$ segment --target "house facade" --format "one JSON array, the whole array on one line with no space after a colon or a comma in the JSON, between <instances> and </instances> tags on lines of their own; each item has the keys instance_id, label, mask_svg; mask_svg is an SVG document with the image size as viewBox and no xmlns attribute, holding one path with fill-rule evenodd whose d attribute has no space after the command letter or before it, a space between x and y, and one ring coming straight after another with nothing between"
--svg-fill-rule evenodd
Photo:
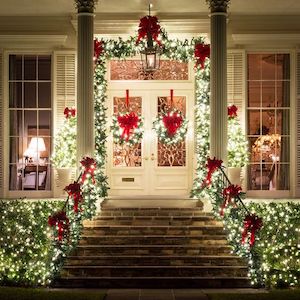
<instances>
[{"instance_id":1,"label":"house facade","mask_svg":"<svg viewBox=\"0 0 300 300\"><path fill-rule=\"evenodd\" d=\"M44 6L31 1L27 7L20 7L14 2L3 4L0 15L0 198L52 198L61 196L61 182L56 182L56 172L51 163L54 139L64 120L64 107L77 107L77 80L79 75L77 65L77 49L78 21L73 2L64 0L56 8L50 1ZM243 186L248 198L264 199L269 198L293 199L300 196L300 107L300 56L298 48L300 41L299 4L295 1L279 1L273 0L266 3L255 1L241 4L233 1L229 5L227 20L227 103L238 106L238 115L249 143L250 159L249 165L242 172ZM144 117L144 137L141 143L131 149L117 146L109 133L106 143L107 153L106 172L110 188L109 195L121 197L188 197L193 184L196 164L194 131L195 79L193 62L172 61L162 57L160 69L150 76L140 72L140 56L124 60L112 59L107 61L107 102L108 130L111 123L111 115L124 111L125 91L129 90L130 106ZM205 1L188 1L184 9L179 1L172 1L173 5L154 3L153 12L158 18L170 37L181 39L204 36L209 43L211 37L209 9ZM147 3L141 4L132 3L124 5L121 1L101 1L96 8L94 20L94 37L111 39L128 38L135 35L140 18L147 14ZM185 142L179 146L165 147L158 142L152 127L153 118L168 105L170 90L174 90L174 106L182 111L190 123Z\"/></svg>"}]
</instances>

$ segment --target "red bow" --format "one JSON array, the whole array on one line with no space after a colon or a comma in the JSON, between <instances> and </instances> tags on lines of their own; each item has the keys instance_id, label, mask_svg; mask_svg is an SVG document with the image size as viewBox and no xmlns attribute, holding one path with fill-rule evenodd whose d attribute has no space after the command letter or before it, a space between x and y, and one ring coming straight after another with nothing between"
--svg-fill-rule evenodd
<instances>
[{"instance_id":1,"label":"red bow","mask_svg":"<svg viewBox=\"0 0 300 300\"><path fill-rule=\"evenodd\" d=\"M67 191L68 195L73 198L74 202L74 212L77 213L78 211L79 202L82 202L83 198L81 192L81 185L78 183L74 181L74 183L72 183L67 186L66 186L64 190Z\"/></svg>"},{"instance_id":2,"label":"red bow","mask_svg":"<svg viewBox=\"0 0 300 300\"><path fill-rule=\"evenodd\" d=\"M249 231L250 233L250 242L249 242L251 247L254 245L255 241L255 237L256 231L260 230L263 225L262 218L260 218L257 216L253 214L249 215L247 215L244 220L244 229L242 233L242 244L246 243L245 242L245 240L248 234Z\"/></svg>"},{"instance_id":3,"label":"red bow","mask_svg":"<svg viewBox=\"0 0 300 300\"><path fill-rule=\"evenodd\" d=\"M211 182L211 178L213 173L219 168L220 168L223 162L222 160L219 160L214 157L213 159L208 158L206 166L208 170L207 174L205 180L204 178L203 186L206 186L210 184Z\"/></svg>"},{"instance_id":4,"label":"red bow","mask_svg":"<svg viewBox=\"0 0 300 300\"><path fill-rule=\"evenodd\" d=\"M94 172L96 168L96 162L93 158L89 157L84 157L80 162L83 168L84 168L83 173L81 179L83 183L88 176L88 175L91 176L93 182L95 185Z\"/></svg>"},{"instance_id":5,"label":"red bow","mask_svg":"<svg viewBox=\"0 0 300 300\"><path fill-rule=\"evenodd\" d=\"M228 116L229 118L233 118L237 117L237 112L238 108L234 105L230 105L232 106L228 106Z\"/></svg>"},{"instance_id":6,"label":"red bow","mask_svg":"<svg viewBox=\"0 0 300 300\"><path fill-rule=\"evenodd\" d=\"M94 39L94 60L98 60L100 56L103 52L104 51L103 42L96 39Z\"/></svg>"},{"instance_id":7,"label":"red bow","mask_svg":"<svg viewBox=\"0 0 300 300\"><path fill-rule=\"evenodd\" d=\"M153 40L155 40L159 46L162 43L158 40L158 36L160 33L160 25L158 24L158 20L156 16L146 16L142 18L141 17L138 32L138 38L136 43L139 43L141 39L147 37L148 34L152 36Z\"/></svg>"},{"instance_id":8,"label":"red bow","mask_svg":"<svg viewBox=\"0 0 300 300\"><path fill-rule=\"evenodd\" d=\"M165 127L167 130L167 134L170 136L174 136L179 128L181 127L183 120L182 116L179 114L175 112L175 113L170 112L165 115L164 115L162 119Z\"/></svg>"},{"instance_id":9,"label":"red bow","mask_svg":"<svg viewBox=\"0 0 300 300\"><path fill-rule=\"evenodd\" d=\"M48 223L50 227L58 226L58 240L61 242L65 231L67 233L69 230L69 220L67 216L65 211L59 211L48 217Z\"/></svg>"},{"instance_id":10,"label":"red bow","mask_svg":"<svg viewBox=\"0 0 300 300\"><path fill-rule=\"evenodd\" d=\"M196 68L199 64L203 70L204 68L205 59L210 57L210 45L202 44L204 43L199 43L195 45L194 54L194 55L196 59Z\"/></svg>"},{"instance_id":11,"label":"red bow","mask_svg":"<svg viewBox=\"0 0 300 300\"><path fill-rule=\"evenodd\" d=\"M222 204L220 215L222 216L224 215L224 211L226 207L230 204L231 204L232 198L234 198L238 196L241 193L242 189L240 186L236 185L231 185L226 188L224 188L223 192L223 196L224 200L223 205Z\"/></svg>"},{"instance_id":12,"label":"red bow","mask_svg":"<svg viewBox=\"0 0 300 300\"><path fill-rule=\"evenodd\" d=\"M128 141L132 132L132 130L138 127L139 117L133 112L132 112L121 116L120 114L117 118L119 125L123 130L121 136L122 139L126 139L126 141Z\"/></svg>"},{"instance_id":13,"label":"red bow","mask_svg":"<svg viewBox=\"0 0 300 300\"><path fill-rule=\"evenodd\" d=\"M70 108L66 107L64 110L65 119L66 117L67 119L71 117L75 117L76 113L76 109L74 108Z\"/></svg>"}]
</instances>

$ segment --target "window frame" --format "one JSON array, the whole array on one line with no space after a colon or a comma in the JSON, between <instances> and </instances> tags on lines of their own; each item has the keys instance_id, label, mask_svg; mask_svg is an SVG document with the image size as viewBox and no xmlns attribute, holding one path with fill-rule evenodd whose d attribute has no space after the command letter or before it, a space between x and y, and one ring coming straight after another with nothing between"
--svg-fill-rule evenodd
<instances>
[{"instance_id":1,"label":"window frame","mask_svg":"<svg viewBox=\"0 0 300 300\"><path fill-rule=\"evenodd\" d=\"M53 148L54 120L54 101L55 97L54 90L54 85L55 81L54 74L54 55L53 51L49 50L40 50L29 48L27 48L22 50L8 49L4 51L3 56L4 71L3 78L3 88L4 110L4 138L3 142L4 146L4 165L3 167L5 171L4 174L4 197L9 199L18 198L49 198L53 197L54 184L53 167L50 165L51 174L50 172L51 179L50 190L10 190L10 185L9 181L10 177L9 167L10 163L9 161L10 153L10 119L9 114L10 110L9 105L9 56L12 55L47 55L51 56L51 111L51 120L52 124L50 133L51 137L50 142L52 150Z\"/></svg>"},{"instance_id":2,"label":"window frame","mask_svg":"<svg viewBox=\"0 0 300 300\"><path fill-rule=\"evenodd\" d=\"M288 49L284 48L280 49L268 48L260 48L251 49L253 48L245 50L245 96L244 100L245 108L244 112L245 124L245 131L248 140L248 112L249 108L248 103L248 54L289 54L290 58L290 104L289 108L290 114L289 126L290 130L289 134L290 140L289 147L290 163L289 161L290 167L289 173L290 179L290 190L277 190L273 191L267 190L252 190L248 189L248 171L245 172L245 186L247 190L247 198L286 198L295 196L296 177L297 165L295 164L296 158L296 154L295 149L297 141L296 138L296 81L296 51L292 49Z\"/></svg>"}]
</instances>

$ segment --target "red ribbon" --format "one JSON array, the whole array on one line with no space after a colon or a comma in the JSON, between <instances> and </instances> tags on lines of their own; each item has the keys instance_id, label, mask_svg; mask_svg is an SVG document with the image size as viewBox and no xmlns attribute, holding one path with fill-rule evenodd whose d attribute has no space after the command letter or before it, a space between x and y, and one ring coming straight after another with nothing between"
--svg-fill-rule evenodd
<instances>
[{"instance_id":1,"label":"red ribbon","mask_svg":"<svg viewBox=\"0 0 300 300\"><path fill-rule=\"evenodd\" d=\"M167 134L172 137L173 136L175 135L178 129L179 128L180 128L183 122L183 118L182 117L179 113L175 112L169 112L163 116L162 120L166 129L167 129Z\"/></svg>"},{"instance_id":2,"label":"red ribbon","mask_svg":"<svg viewBox=\"0 0 300 300\"><path fill-rule=\"evenodd\" d=\"M203 186L206 186L210 184L211 182L211 178L213 173L219 168L220 168L223 162L222 160L219 160L214 157L213 159L208 158L206 166L208 170L207 174L205 180L204 178Z\"/></svg>"},{"instance_id":3,"label":"red ribbon","mask_svg":"<svg viewBox=\"0 0 300 300\"><path fill-rule=\"evenodd\" d=\"M234 105L229 106L227 108L228 112L228 116L229 118L233 118L237 117L237 112L238 108Z\"/></svg>"},{"instance_id":4,"label":"red ribbon","mask_svg":"<svg viewBox=\"0 0 300 300\"><path fill-rule=\"evenodd\" d=\"M69 220L67 216L65 211L60 211L53 214L53 215L48 217L48 225L51 227L58 226L58 240L61 241L62 241L64 234L64 233L69 231Z\"/></svg>"},{"instance_id":5,"label":"red ribbon","mask_svg":"<svg viewBox=\"0 0 300 300\"><path fill-rule=\"evenodd\" d=\"M194 55L196 59L196 68L199 64L201 68L204 69L205 65L204 66L205 60L205 59L210 57L210 45L205 44L201 43L195 44Z\"/></svg>"},{"instance_id":6,"label":"red ribbon","mask_svg":"<svg viewBox=\"0 0 300 300\"><path fill-rule=\"evenodd\" d=\"M79 202L82 202L83 198L81 192L81 185L78 183L74 181L74 183L72 183L67 186L66 186L64 190L67 191L68 195L72 198L73 198L74 202L74 212L77 213L78 213L78 210Z\"/></svg>"},{"instance_id":7,"label":"red ribbon","mask_svg":"<svg viewBox=\"0 0 300 300\"><path fill-rule=\"evenodd\" d=\"M249 243L251 247L254 245L255 241L255 235L257 231L261 229L263 225L262 218L260 218L254 214L250 214L246 216L244 220L244 228L242 234L242 244L244 244L247 236L250 231L250 239Z\"/></svg>"},{"instance_id":8,"label":"red ribbon","mask_svg":"<svg viewBox=\"0 0 300 300\"><path fill-rule=\"evenodd\" d=\"M133 112L131 112L124 115L119 115L117 118L119 126L121 127L123 131L122 130L121 138L126 140L127 141L128 141L133 130L138 127L139 117Z\"/></svg>"},{"instance_id":9,"label":"red ribbon","mask_svg":"<svg viewBox=\"0 0 300 300\"><path fill-rule=\"evenodd\" d=\"M104 51L103 42L96 39L94 39L94 61L98 60L100 56L103 52Z\"/></svg>"},{"instance_id":10,"label":"red ribbon","mask_svg":"<svg viewBox=\"0 0 300 300\"><path fill-rule=\"evenodd\" d=\"M95 184L94 171L95 173L96 166L96 162L93 158L89 157L84 157L80 162L83 168L84 168L83 173L81 178L82 182L84 182L88 176L88 175L91 176L93 183L94 184Z\"/></svg>"},{"instance_id":11,"label":"red ribbon","mask_svg":"<svg viewBox=\"0 0 300 300\"><path fill-rule=\"evenodd\" d=\"M64 110L65 119L66 117L67 119L71 117L75 117L76 113L76 109L74 108L70 108L66 107Z\"/></svg>"},{"instance_id":12,"label":"red ribbon","mask_svg":"<svg viewBox=\"0 0 300 300\"><path fill-rule=\"evenodd\" d=\"M222 216L224 215L224 211L227 206L232 203L232 199L235 198L241 193L242 189L240 186L236 185L231 185L223 189L223 195L224 201L222 205L220 215Z\"/></svg>"},{"instance_id":13,"label":"red ribbon","mask_svg":"<svg viewBox=\"0 0 300 300\"><path fill-rule=\"evenodd\" d=\"M152 37L154 41L155 40L159 46L162 43L158 40L158 36L160 33L161 29L159 23L158 25L158 20L156 16L146 16L140 19L140 20L138 32L138 38L136 43L138 44L139 43L141 39L145 38L149 33Z\"/></svg>"}]
</instances>

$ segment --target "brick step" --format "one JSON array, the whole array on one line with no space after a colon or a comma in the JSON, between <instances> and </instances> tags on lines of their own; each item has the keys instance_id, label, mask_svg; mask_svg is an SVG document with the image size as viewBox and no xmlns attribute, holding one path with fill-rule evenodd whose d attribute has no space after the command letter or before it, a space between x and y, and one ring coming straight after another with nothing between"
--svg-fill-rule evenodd
<instances>
[{"instance_id":1,"label":"brick step","mask_svg":"<svg viewBox=\"0 0 300 300\"><path fill-rule=\"evenodd\" d=\"M210 235L208 234L217 235L224 235L224 231L223 227L215 226L147 226L141 226L143 225L135 226L117 225L107 226L103 225L95 226L85 226L83 230L83 235L133 235L202 235Z\"/></svg>"},{"instance_id":2,"label":"brick step","mask_svg":"<svg viewBox=\"0 0 300 300\"><path fill-rule=\"evenodd\" d=\"M67 278L63 277L59 279L54 283L54 287L73 288L153 288L157 289L162 288L187 288L191 289L204 288L248 288L251 286L248 278L244 277L231 277L227 276L225 277L183 277L167 277L163 278L159 277L134 277L130 278L118 277L102 277L98 278L92 277L87 277Z\"/></svg>"},{"instance_id":3,"label":"brick step","mask_svg":"<svg viewBox=\"0 0 300 300\"><path fill-rule=\"evenodd\" d=\"M97 215L100 216L188 216L186 217L193 216L202 216L213 217L213 213L205 213L201 210L196 208L186 209L187 208L182 209L178 209L172 208L174 209L166 208L168 209L160 208L162 209L146 208L133 209L121 208L114 208L116 209L108 208L110 209L105 208Z\"/></svg>"},{"instance_id":4,"label":"brick step","mask_svg":"<svg viewBox=\"0 0 300 300\"><path fill-rule=\"evenodd\" d=\"M179 216L175 217L169 216L97 216L91 221L85 221L84 224L86 226L91 226L108 225L106 224L113 225L142 225L146 226L157 225L165 225L186 226L195 225L199 226L210 225L218 226L222 226L222 223L215 220L211 217L205 216Z\"/></svg>"},{"instance_id":5,"label":"brick step","mask_svg":"<svg viewBox=\"0 0 300 300\"><path fill-rule=\"evenodd\" d=\"M199 245L203 244L208 245L228 245L226 235L205 235L193 236L177 235L173 236L159 235L151 235L147 236L143 235L132 235L128 236L126 235L112 236L104 235L106 236L97 235L83 235L80 241L80 245L126 245L130 244L147 245L152 245L156 244L165 245L187 245L191 244L195 245Z\"/></svg>"},{"instance_id":6,"label":"brick step","mask_svg":"<svg viewBox=\"0 0 300 300\"><path fill-rule=\"evenodd\" d=\"M209 255L205 256L147 256L133 255L131 256L69 256L67 262L66 260L66 265L72 266L81 265L87 266L102 265L114 265L133 266L137 265L144 266L142 265L176 266L180 266L184 265L189 266L227 266L225 265L234 266L238 266L242 265L244 261L240 258L232 255L216 256Z\"/></svg>"},{"instance_id":7,"label":"brick step","mask_svg":"<svg viewBox=\"0 0 300 300\"><path fill-rule=\"evenodd\" d=\"M112 255L110 256L119 255L145 255L147 256L160 255L158 256L167 255L165 256L172 255L229 255L231 248L229 245L167 245L78 245L77 247L71 255L74 256L79 256Z\"/></svg>"},{"instance_id":8,"label":"brick step","mask_svg":"<svg viewBox=\"0 0 300 300\"><path fill-rule=\"evenodd\" d=\"M228 276L235 277L246 277L248 271L245 266L172 266L65 266L61 273L62 277L118 277L141 277L139 276L148 277L191 277L195 276L200 277Z\"/></svg>"}]
</instances>

